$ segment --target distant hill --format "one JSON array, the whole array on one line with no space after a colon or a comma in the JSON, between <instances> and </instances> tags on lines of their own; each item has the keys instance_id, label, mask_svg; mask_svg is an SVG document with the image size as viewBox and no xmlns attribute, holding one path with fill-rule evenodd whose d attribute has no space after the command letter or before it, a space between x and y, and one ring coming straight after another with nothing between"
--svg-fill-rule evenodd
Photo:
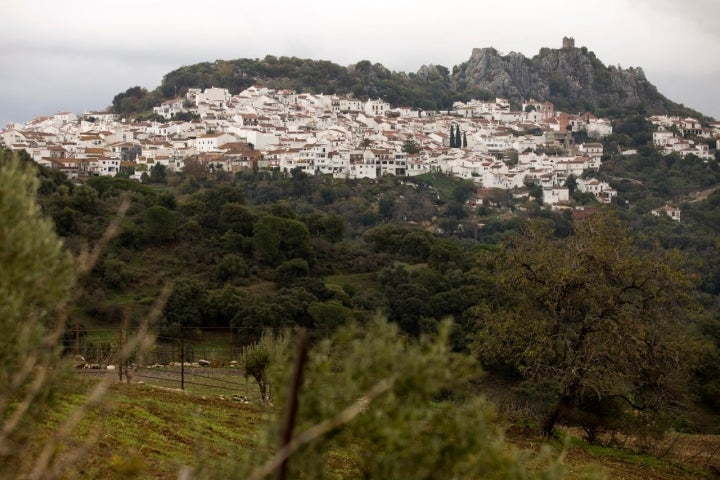
<instances>
[{"instance_id":1,"label":"distant hill","mask_svg":"<svg viewBox=\"0 0 720 480\"><path fill-rule=\"evenodd\" d=\"M184 94L188 88L222 87L235 94L254 84L277 89L290 89L300 92L353 95L359 99L382 98L394 105L429 110L449 109L455 101L466 101L473 98L481 100L503 97L508 98L518 109L521 101L531 99L554 102L556 109L574 113L590 112L613 118L635 113L653 114L660 113L707 118L700 113L676 103L663 96L646 78L642 68L606 66L587 48L570 46L562 49L542 48L536 56L528 58L518 53L501 54L493 48L474 49L469 59L450 70L442 65L424 65L416 73L394 72L380 64L364 60L346 67L329 61L269 56L262 59L219 60L183 66L166 74L158 88L151 92L134 86L113 99L113 108L117 113L130 114L146 111L159 102Z\"/></svg>"}]
</instances>

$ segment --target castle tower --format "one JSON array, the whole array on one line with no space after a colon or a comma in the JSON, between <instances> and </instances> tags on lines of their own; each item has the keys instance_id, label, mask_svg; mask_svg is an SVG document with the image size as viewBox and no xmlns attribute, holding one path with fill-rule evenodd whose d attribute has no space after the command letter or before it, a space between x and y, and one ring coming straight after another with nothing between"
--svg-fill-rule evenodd
<instances>
[{"instance_id":1,"label":"castle tower","mask_svg":"<svg viewBox=\"0 0 720 480\"><path fill-rule=\"evenodd\" d=\"M575 47L575 42L573 37L563 37L562 44L562 48L565 49L571 49Z\"/></svg>"}]
</instances>

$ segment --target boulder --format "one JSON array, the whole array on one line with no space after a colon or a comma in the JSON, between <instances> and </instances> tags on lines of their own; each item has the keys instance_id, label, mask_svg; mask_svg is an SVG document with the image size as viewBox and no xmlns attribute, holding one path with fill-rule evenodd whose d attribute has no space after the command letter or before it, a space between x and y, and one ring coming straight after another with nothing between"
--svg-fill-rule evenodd
<instances>
[{"instance_id":1,"label":"boulder","mask_svg":"<svg viewBox=\"0 0 720 480\"><path fill-rule=\"evenodd\" d=\"M86 363L87 363L85 359L82 355L75 355L73 358L73 367L76 368L85 368Z\"/></svg>"}]
</instances>

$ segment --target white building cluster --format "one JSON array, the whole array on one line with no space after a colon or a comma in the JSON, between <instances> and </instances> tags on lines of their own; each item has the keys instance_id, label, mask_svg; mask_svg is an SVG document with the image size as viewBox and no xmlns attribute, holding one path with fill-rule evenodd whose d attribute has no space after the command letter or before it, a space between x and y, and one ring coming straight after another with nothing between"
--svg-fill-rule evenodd
<instances>
[{"instance_id":1,"label":"white building cluster","mask_svg":"<svg viewBox=\"0 0 720 480\"><path fill-rule=\"evenodd\" d=\"M707 143L698 143L686 137L696 137L713 138L713 134L712 130L703 128L701 124L697 119L691 118L682 118L675 116L660 115L649 117L649 121L658 128L653 134L653 142L656 148L660 150L665 154L669 154L675 152L684 157L687 155L692 154L703 160L710 160L714 158Z\"/></svg>"},{"instance_id":2,"label":"white building cluster","mask_svg":"<svg viewBox=\"0 0 720 480\"><path fill-rule=\"evenodd\" d=\"M165 118L165 122L128 122L109 112L87 112L79 116L68 112L37 118L25 124L12 123L0 132L0 142L13 149L24 149L39 163L64 171L72 178L90 175L115 175L123 168L135 170L136 177L158 163L172 171L181 169L190 160L231 173L249 168L290 170L299 168L308 174L325 174L340 178L374 178L384 175L413 176L436 170L472 180L480 187L511 189L534 183L548 190L548 201L566 199L565 193L551 193L563 187L568 176L580 177L585 170L598 170L603 150L601 143L574 144L572 132L586 131L590 139L599 139L613 132L610 122L590 114L576 115L556 111L551 103L527 100L520 111L513 111L507 100L457 102L449 112L423 112L401 107L395 108L380 99L360 100L347 96L299 93L253 86L235 95L223 88L190 89L184 97L166 101L154 108L153 112ZM577 186L606 199L614 195L608 186L586 182ZM462 148L450 148L450 128L462 133ZM172 119L183 111L199 116L200 121L177 121ZM419 147L418 153L406 153L403 147L409 140Z\"/></svg>"}]
</instances>

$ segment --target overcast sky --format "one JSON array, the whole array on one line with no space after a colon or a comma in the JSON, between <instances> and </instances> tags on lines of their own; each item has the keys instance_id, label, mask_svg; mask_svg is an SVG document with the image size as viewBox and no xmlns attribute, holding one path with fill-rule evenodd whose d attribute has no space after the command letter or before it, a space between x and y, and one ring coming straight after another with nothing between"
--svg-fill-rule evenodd
<instances>
[{"instance_id":1,"label":"overcast sky","mask_svg":"<svg viewBox=\"0 0 720 480\"><path fill-rule=\"evenodd\" d=\"M397 0L393 1L277 0L270 2L158 0L2 0L0 7L0 129L9 121L26 121L34 117L60 112L105 109L116 94L136 84L151 89L159 85L164 74L180 66L219 59L263 58L266 54L328 60L344 65L364 60L381 63L391 70L413 72L424 64L439 64L450 68L468 59L473 48L494 47L504 54L513 51L532 57L543 47L560 48L563 35L575 37L577 46L585 46L607 65L642 67L649 81L666 97L720 119L720 47L720 0L605 0L601 2L571 2L567 0L508 0L492 2L473 0Z\"/></svg>"}]
</instances>

